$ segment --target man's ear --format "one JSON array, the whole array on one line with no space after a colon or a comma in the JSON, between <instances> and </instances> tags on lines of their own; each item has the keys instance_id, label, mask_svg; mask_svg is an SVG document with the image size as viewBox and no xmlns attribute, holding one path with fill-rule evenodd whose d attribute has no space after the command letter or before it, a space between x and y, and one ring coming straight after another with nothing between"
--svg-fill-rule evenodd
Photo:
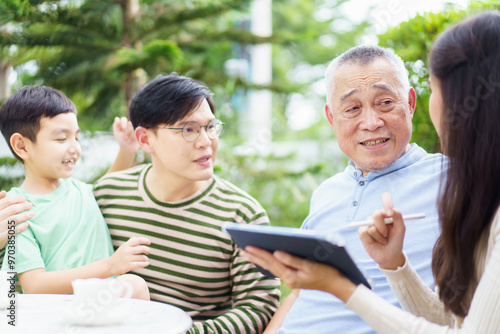
<instances>
[{"instance_id":1,"label":"man's ear","mask_svg":"<svg viewBox=\"0 0 500 334\"><path fill-rule=\"evenodd\" d=\"M27 146L31 144L31 141L27 138L18 133L14 133L10 138L10 144L13 150L16 154L18 156L23 160L27 160L30 156Z\"/></svg>"},{"instance_id":2,"label":"man's ear","mask_svg":"<svg viewBox=\"0 0 500 334\"><path fill-rule=\"evenodd\" d=\"M151 141L153 138L152 130L147 129L141 126L138 126L135 130L135 135L138 142L141 148L147 153L153 153L154 149Z\"/></svg>"},{"instance_id":3,"label":"man's ear","mask_svg":"<svg viewBox=\"0 0 500 334\"><path fill-rule=\"evenodd\" d=\"M416 93L413 87L411 87L409 91L408 102L410 110L410 113L412 117L414 113L416 105Z\"/></svg>"},{"instance_id":4,"label":"man's ear","mask_svg":"<svg viewBox=\"0 0 500 334\"><path fill-rule=\"evenodd\" d=\"M328 120L331 125L333 126L333 115L332 111L328 105L329 104L325 104L325 113Z\"/></svg>"}]
</instances>

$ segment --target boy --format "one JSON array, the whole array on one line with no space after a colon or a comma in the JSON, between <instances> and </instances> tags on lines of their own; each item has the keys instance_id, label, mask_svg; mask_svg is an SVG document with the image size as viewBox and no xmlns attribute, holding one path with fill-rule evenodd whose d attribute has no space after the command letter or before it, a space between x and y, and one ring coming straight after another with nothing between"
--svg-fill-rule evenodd
<instances>
[{"instance_id":1,"label":"boy","mask_svg":"<svg viewBox=\"0 0 500 334\"><path fill-rule=\"evenodd\" d=\"M76 163L80 156L81 150L79 142L80 130L78 126L75 106L64 94L53 88L41 86L28 86L20 89L0 106L0 129L15 157L24 163L25 179L20 187L11 189L9 196L23 195L32 204L35 217L30 220L28 229L16 237L15 260L15 271L25 293L73 293L71 282L75 278L106 277L124 274L131 270L148 265L147 256L149 240L145 238L131 238L113 254L113 250L108 229L92 194L92 186L71 178ZM134 275L124 275L117 278L133 284L135 298L149 299L149 293L143 280ZM7 257L4 257L4 267L7 267Z\"/></svg>"},{"instance_id":2,"label":"boy","mask_svg":"<svg viewBox=\"0 0 500 334\"><path fill-rule=\"evenodd\" d=\"M119 246L133 234L151 238L150 257L151 266L133 271L146 279L151 292L152 300L168 303L184 309L195 321L189 333L261 333L279 304L279 280L267 278L259 273L255 267L241 256L241 250L220 227L226 222L236 222L244 224L268 224L269 220L265 211L257 201L239 188L213 175L213 168L223 123L216 119L210 91L207 87L192 79L176 75L158 76L147 84L134 96L130 109L130 116L139 145L145 152L150 154L152 163L138 166L125 171L109 174L96 183L95 192L96 198L108 225L115 246Z\"/></svg>"}]
</instances>

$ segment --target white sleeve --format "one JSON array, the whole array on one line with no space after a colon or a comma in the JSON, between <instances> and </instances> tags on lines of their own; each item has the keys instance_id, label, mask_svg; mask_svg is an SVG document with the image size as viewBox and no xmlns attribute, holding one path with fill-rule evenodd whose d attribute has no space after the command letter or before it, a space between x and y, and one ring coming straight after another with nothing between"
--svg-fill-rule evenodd
<instances>
[{"instance_id":1,"label":"white sleeve","mask_svg":"<svg viewBox=\"0 0 500 334\"><path fill-rule=\"evenodd\" d=\"M500 226L497 214L493 249L475 293L468 314L465 318L461 328L452 328L448 325L440 325L432 322L423 317L419 317L392 305L362 285L357 288L345 306L354 311L378 332L386 334L397 334L401 333L414 334L449 334L453 333L470 334L498 334L500 327ZM406 307L414 308L424 316L436 316L440 319L441 315L437 303L429 293L417 288L419 284L411 277L412 273L405 273L410 275L410 284L413 288L406 290L410 293L423 292L424 296L414 297L404 296ZM422 304L426 301L430 303L426 309Z\"/></svg>"},{"instance_id":2,"label":"white sleeve","mask_svg":"<svg viewBox=\"0 0 500 334\"><path fill-rule=\"evenodd\" d=\"M396 270L382 270L386 276L391 288L400 302L404 309L417 316L423 317L431 322L444 325L452 326L456 320L450 312L445 312L444 305L440 300L438 295L429 288L421 279L411 265L405 255L406 260L404 265Z\"/></svg>"}]
</instances>

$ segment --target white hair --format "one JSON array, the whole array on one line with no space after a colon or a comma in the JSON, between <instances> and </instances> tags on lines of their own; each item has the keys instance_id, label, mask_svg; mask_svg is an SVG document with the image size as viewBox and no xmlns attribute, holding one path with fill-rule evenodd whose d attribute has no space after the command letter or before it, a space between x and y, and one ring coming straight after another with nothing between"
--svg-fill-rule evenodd
<instances>
[{"instance_id":1,"label":"white hair","mask_svg":"<svg viewBox=\"0 0 500 334\"><path fill-rule=\"evenodd\" d=\"M340 65L347 63L352 63L361 65L365 65L371 63L377 59L383 59L387 61L392 65L405 93L403 97L408 100L408 94L410 87L408 77L408 73L402 60L392 49L371 45L361 45L350 49L333 59L328 66L325 73L326 96L327 104L331 107L331 99L330 97L333 92L333 79Z\"/></svg>"}]
</instances>

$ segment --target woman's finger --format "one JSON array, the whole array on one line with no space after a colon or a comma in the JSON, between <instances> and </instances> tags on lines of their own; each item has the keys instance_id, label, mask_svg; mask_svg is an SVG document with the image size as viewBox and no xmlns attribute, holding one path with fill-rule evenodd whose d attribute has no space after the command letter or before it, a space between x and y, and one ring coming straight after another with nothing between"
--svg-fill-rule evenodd
<instances>
[{"instance_id":1,"label":"woman's finger","mask_svg":"<svg viewBox=\"0 0 500 334\"><path fill-rule=\"evenodd\" d=\"M383 193L381 199L382 197L382 201L384 209L384 213L387 217L391 217L393 214L393 209L394 207L391 194L389 193Z\"/></svg>"},{"instance_id":2,"label":"woman's finger","mask_svg":"<svg viewBox=\"0 0 500 334\"><path fill-rule=\"evenodd\" d=\"M305 267L309 261L304 259L304 258L297 257L285 252L281 251L275 251L273 254L275 258L276 258L284 264L289 267L297 269L301 269Z\"/></svg>"},{"instance_id":3,"label":"woman's finger","mask_svg":"<svg viewBox=\"0 0 500 334\"><path fill-rule=\"evenodd\" d=\"M29 209L32 207L32 203L26 201L26 198L22 196L11 196L13 197L8 197L0 199L0 220L5 219L10 216Z\"/></svg>"},{"instance_id":4,"label":"woman's finger","mask_svg":"<svg viewBox=\"0 0 500 334\"><path fill-rule=\"evenodd\" d=\"M383 236L378 230L376 227L372 226L367 229L366 233L371 237L373 241L382 244L386 244L387 242L387 237Z\"/></svg>"},{"instance_id":5,"label":"woman's finger","mask_svg":"<svg viewBox=\"0 0 500 334\"><path fill-rule=\"evenodd\" d=\"M251 246L247 246L243 252L243 255L248 258L249 261L269 271L274 275L278 277L282 277L283 273L287 270L287 267L274 257L273 254L265 250Z\"/></svg>"},{"instance_id":6,"label":"woman's finger","mask_svg":"<svg viewBox=\"0 0 500 334\"><path fill-rule=\"evenodd\" d=\"M382 237L384 239L387 237L388 233L388 229L386 224L385 224L383 212L380 210L376 210L372 216L374 221L374 226L372 226L368 227L367 232L376 240L380 242Z\"/></svg>"}]
</instances>

